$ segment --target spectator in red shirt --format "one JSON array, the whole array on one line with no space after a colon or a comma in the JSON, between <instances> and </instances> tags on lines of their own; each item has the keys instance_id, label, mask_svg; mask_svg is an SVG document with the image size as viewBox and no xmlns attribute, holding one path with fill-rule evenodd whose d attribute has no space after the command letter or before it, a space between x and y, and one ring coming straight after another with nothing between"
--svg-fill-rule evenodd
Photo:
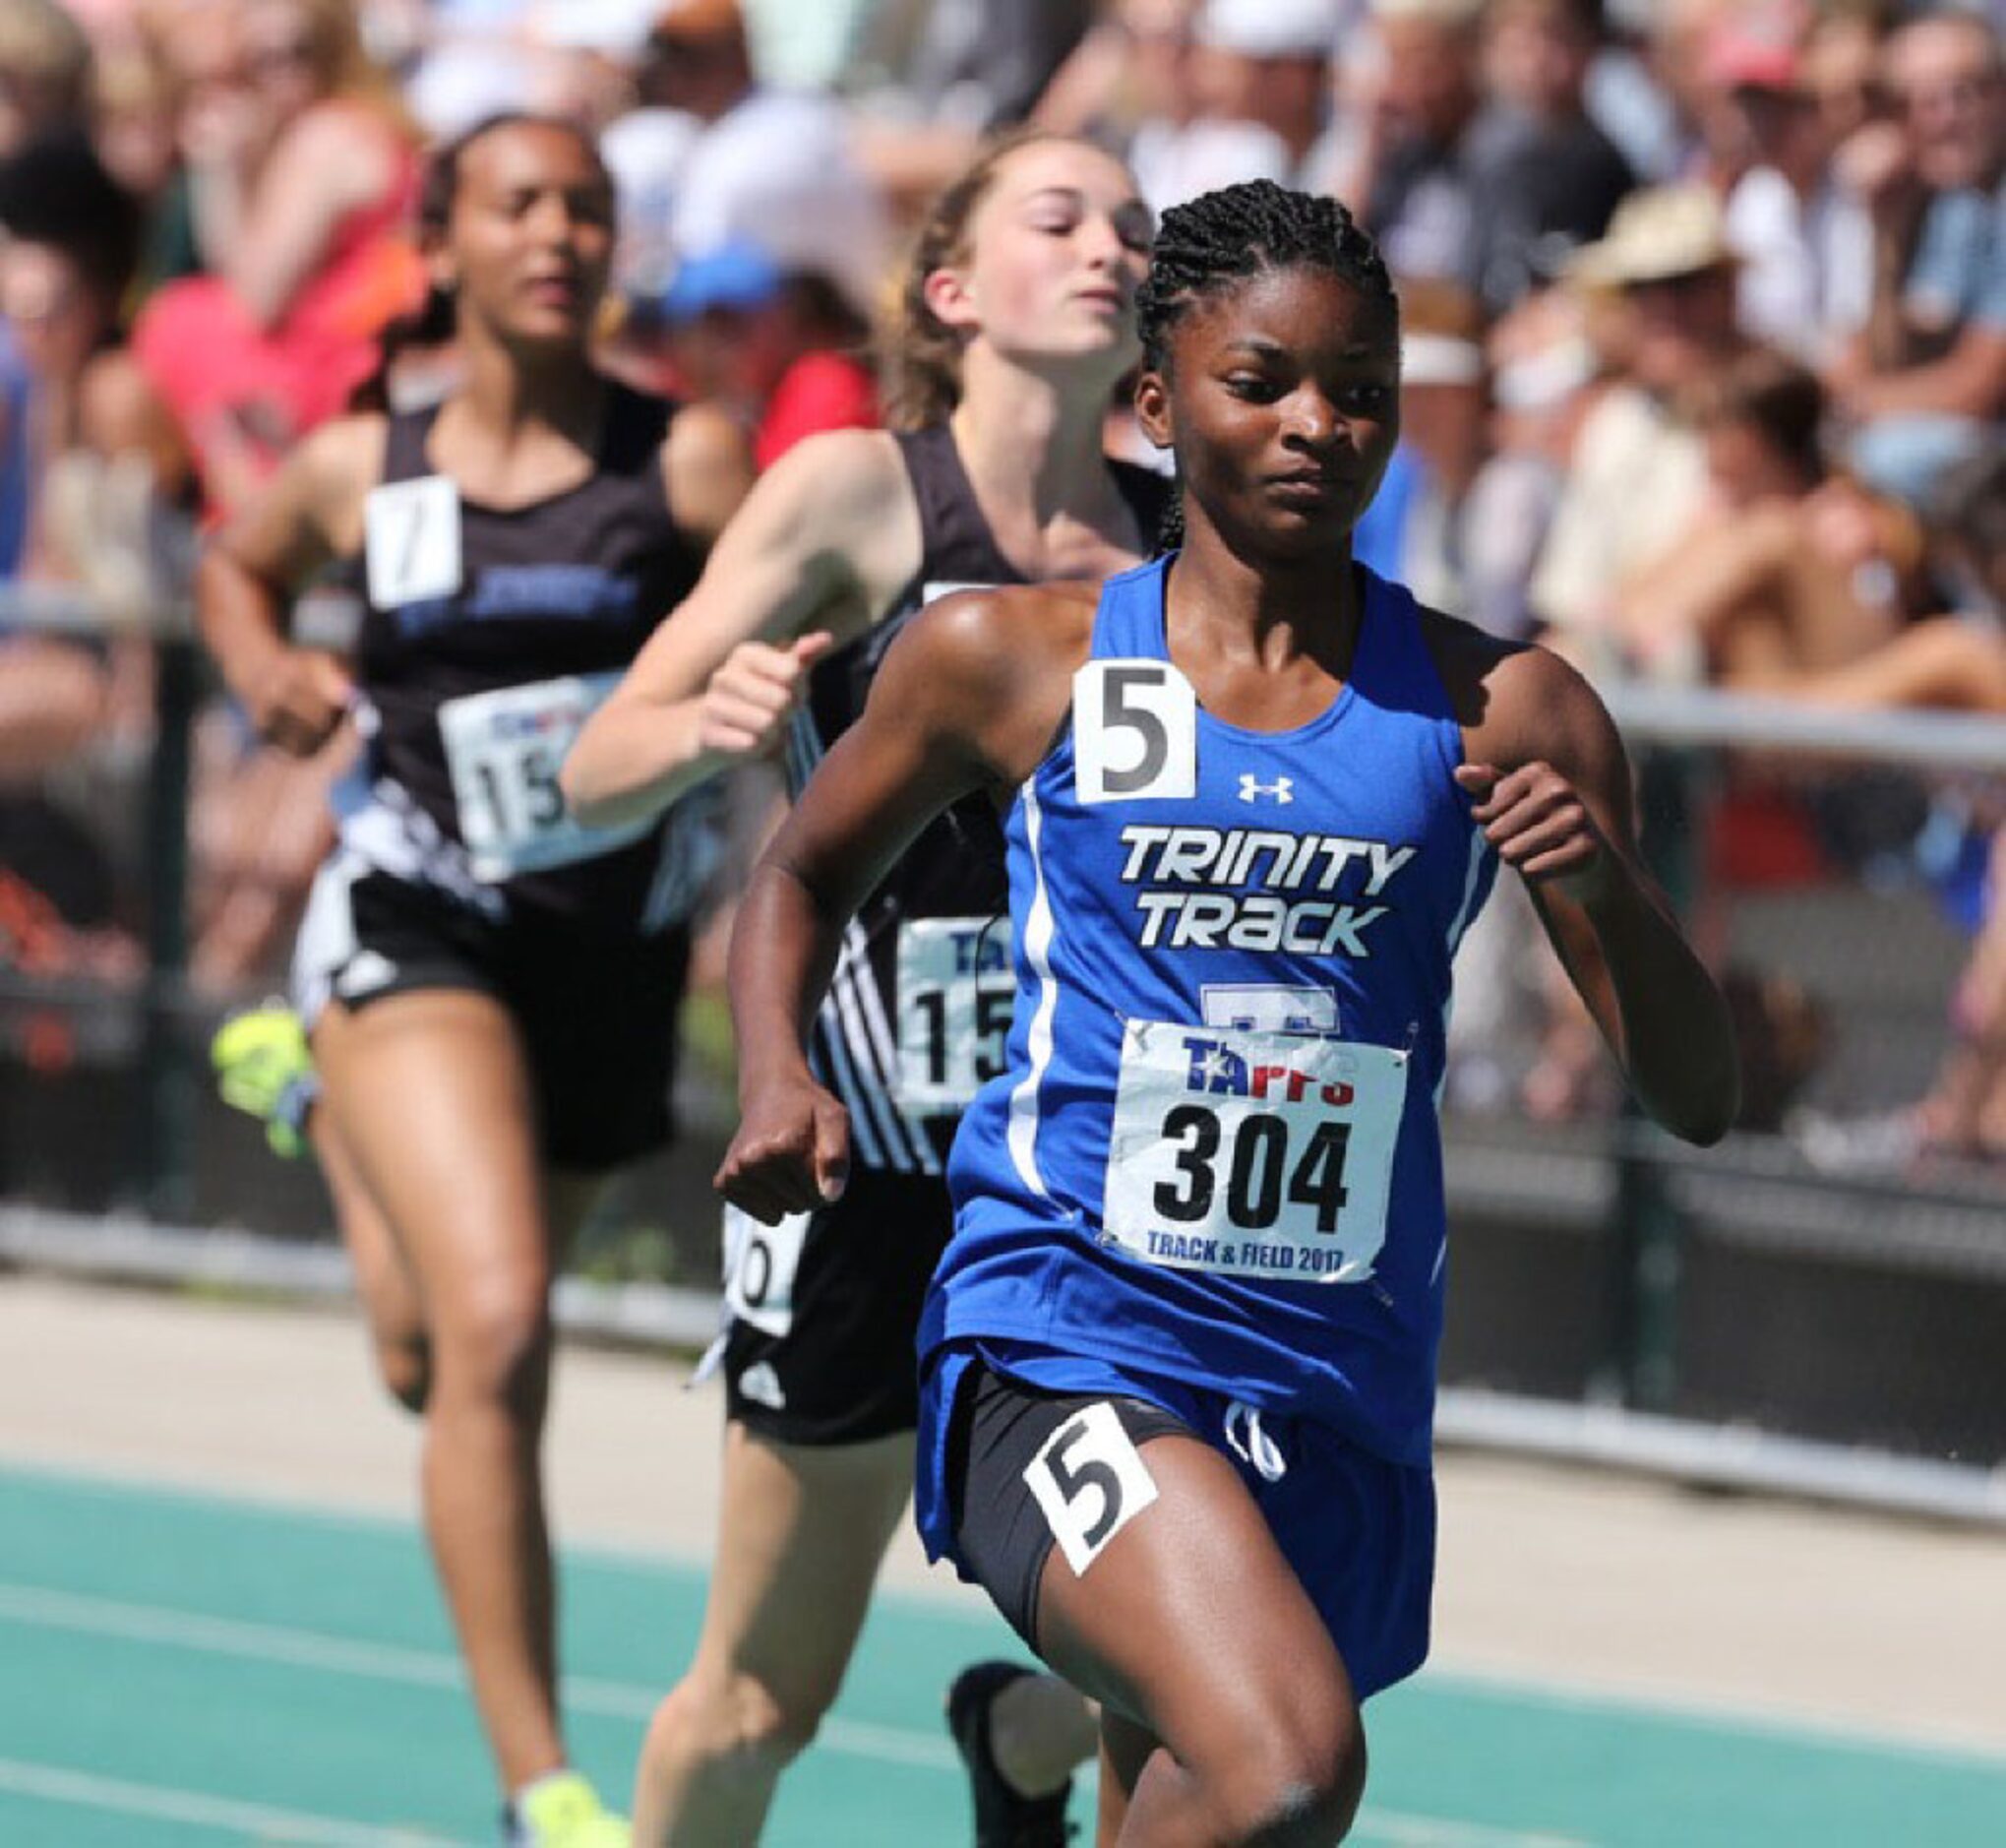
<instances>
[{"instance_id":1,"label":"spectator in red shirt","mask_svg":"<svg viewBox=\"0 0 2006 1848\"><path fill-rule=\"evenodd\" d=\"M235 66L181 112L180 137L191 179L195 231L211 275L183 278L156 292L134 325L133 353L147 384L174 416L213 512L220 514L253 492L304 433L340 411L377 366L381 333L422 294L422 276L406 228L418 178L415 131L362 43L355 10L343 0L249 0L236 17Z\"/></svg>"},{"instance_id":2,"label":"spectator in red shirt","mask_svg":"<svg viewBox=\"0 0 2006 1848\"><path fill-rule=\"evenodd\" d=\"M682 265L660 307L670 329L669 349L684 388L694 396L732 402L753 427L757 465L763 470L806 435L841 428L876 428L881 421L876 376L868 361L869 328L834 282L813 270L785 272L760 247L740 240Z\"/></svg>"}]
</instances>

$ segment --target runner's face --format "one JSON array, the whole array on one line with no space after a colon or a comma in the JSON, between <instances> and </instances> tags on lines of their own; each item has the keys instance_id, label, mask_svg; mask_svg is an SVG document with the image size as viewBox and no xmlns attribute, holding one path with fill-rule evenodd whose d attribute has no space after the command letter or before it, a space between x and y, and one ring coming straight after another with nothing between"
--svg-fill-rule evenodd
<instances>
[{"instance_id":1,"label":"runner's face","mask_svg":"<svg viewBox=\"0 0 2006 1848\"><path fill-rule=\"evenodd\" d=\"M1306 266L1263 272L1197 300L1172 331L1170 368L1142 374L1136 403L1146 434L1176 451L1191 524L1197 512L1238 549L1283 557L1306 556L1343 541L1375 493L1398 437L1398 326L1393 305L1321 269Z\"/></svg>"},{"instance_id":2,"label":"runner's face","mask_svg":"<svg viewBox=\"0 0 2006 1848\"><path fill-rule=\"evenodd\" d=\"M971 220L968 259L954 271L944 318L1006 352L1055 357L1089 355L1104 361L1110 384L1137 357L1133 299L1146 273L1154 221L1125 168L1105 154L1073 143L1033 143L1003 158Z\"/></svg>"},{"instance_id":3,"label":"runner's face","mask_svg":"<svg viewBox=\"0 0 2006 1848\"><path fill-rule=\"evenodd\" d=\"M494 131L474 142L463 154L442 263L442 279L457 284L463 313L476 313L503 337L538 344L582 347L589 339L607 281L612 247L614 207L611 183L587 145L570 132L538 125L517 125Z\"/></svg>"}]
</instances>

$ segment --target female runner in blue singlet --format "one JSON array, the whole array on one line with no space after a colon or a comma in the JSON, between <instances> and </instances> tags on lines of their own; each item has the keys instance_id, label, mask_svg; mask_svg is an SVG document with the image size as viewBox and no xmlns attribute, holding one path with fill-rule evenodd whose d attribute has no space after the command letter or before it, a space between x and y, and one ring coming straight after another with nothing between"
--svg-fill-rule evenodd
<instances>
[{"instance_id":1,"label":"female runner in blue singlet","mask_svg":"<svg viewBox=\"0 0 2006 1848\"><path fill-rule=\"evenodd\" d=\"M767 1221L841 1194L851 1126L804 1057L804 1036L850 910L941 806L985 791L1004 815L1017 984L1004 1069L969 1107L948 1165L957 1223L923 1315L918 1514L929 1548L980 1582L1048 1664L1103 1703L1102 1844L1328 1844L1348 1830L1365 1779L1361 1700L1417 1668L1426 1653L1435 1516L1429 1453L1446 1241L1437 1115L1453 954L1500 863L1517 870L1642 1103L1672 1132L1702 1143L1724 1135L1736 1109L1735 1054L1723 1001L1638 863L1624 753L1595 694L1551 653L1497 643L1354 564L1349 537L1395 445L1399 371L1398 306L1378 253L1339 205L1257 182L1166 214L1140 305L1142 424L1178 460L1186 536L1181 549L1092 590L1052 585L952 597L923 614L889 652L862 719L832 751L753 877L731 950L745 1114L719 1182L738 1206Z\"/></svg>"}]
</instances>

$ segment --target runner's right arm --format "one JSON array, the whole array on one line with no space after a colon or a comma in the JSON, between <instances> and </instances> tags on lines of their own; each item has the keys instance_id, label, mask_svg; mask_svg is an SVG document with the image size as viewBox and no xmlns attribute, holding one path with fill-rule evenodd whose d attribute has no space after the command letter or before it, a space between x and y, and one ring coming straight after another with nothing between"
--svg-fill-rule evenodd
<instances>
[{"instance_id":1,"label":"runner's right arm","mask_svg":"<svg viewBox=\"0 0 2006 1848\"><path fill-rule=\"evenodd\" d=\"M844 924L932 818L966 793L1014 788L1048 751L1069 704L1072 673L1085 653L1095 601L1094 587L1067 585L959 593L929 606L888 648L861 718L830 749L753 873L733 932L728 980L739 1057L741 1123L715 1183L731 1202L769 1225L788 1212L810 1210L840 1193L847 1156L847 1115L812 1075L804 1049L810 1024L828 985Z\"/></svg>"},{"instance_id":2,"label":"runner's right arm","mask_svg":"<svg viewBox=\"0 0 2006 1848\"><path fill-rule=\"evenodd\" d=\"M763 752L776 740L800 696L809 664L835 642L858 633L885 609L919 565L919 522L896 444L881 432L842 431L811 439L794 448L760 480L714 545L697 587L658 627L622 682L586 723L562 769L560 783L577 818L589 826L610 826L652 817L688 789L734 761Z\"/></svg>"},{"instance_id":3,"label":"runner's right arm","mask_svg":"<svg viewBox=\"0 0 2006 1848\"><path fill-rule=\"evenodd\" d=\"M294 757L315 754L341 722L353 694L344 663L325 650L295 647L284 638L286 599L323 564L359 549L361 503L382 462L383 419L365 415L326 424L301 443L255 501L204 548L195 583L200 632L226 684L266 741Z\"/></svg>"}]
</instances>

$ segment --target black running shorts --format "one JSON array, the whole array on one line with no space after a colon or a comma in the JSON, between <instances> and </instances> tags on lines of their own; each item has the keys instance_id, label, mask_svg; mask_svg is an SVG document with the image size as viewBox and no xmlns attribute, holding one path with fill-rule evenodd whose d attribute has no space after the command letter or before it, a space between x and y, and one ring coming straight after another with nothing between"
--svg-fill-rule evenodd
<instances>
[{"instance_id":1,"label":"black running shorts","mask_svg":"<svg viewBox=\"0 0 2006 1848\"><path fill-rule=\"evenodd\" d=\"M433 989L471 990L491 997L507 1010L519 1031L537 1101L540 1144L545 1161L559 1169L592 1174L628 1162L660 1146L671 1135L670 1094L689 950L687 931L676 927L652 936L582 928L577 921L517 905L498 920L433 888L374 871L359 871L338 853L317 880L294 956L294 1002L309 1025L331 999L357 1011L392 996Z\"/></svg>"},{"instance_id":2,"label":"black running shorts","mask_svg":"<svg viewBox=\"0 0 2006 1848\"><path fill-rule=\"evenodd\" d=\"M918 1413L916 1332L927 1286L952 1228L951 1201L942 1177L853 1169L841 1200L810 1217L793 1279L791 1324L780 1333L737 1318L727 1331L724 1358L729 1416L772 1441L803 1446L832 1446L862 1442L915 1429Z\"/></svg>"},{"instance_id":3,"label":"black running shorts","mask_svg":"<svg viewBox=\"0 0 2006 1848\"><path fill-rule=\"evenodd\" d=\"M1059 1431L1089 1407L1105 1404L1137 1450L1149 1439L1166 1435L1195 1437L1190 1427L1162 1408L1134 1396L1047 1392L995 1371L978 1356L963 1376L949 1426L947 1459L956 1554L962 1569L987 1590L1003 1616L1029 1645L1036 1649L1039 1592L1045 1566L1056 1543L1049 1516L1025 1487L1032 1466Z\"/></svg>"}]
</instances>

